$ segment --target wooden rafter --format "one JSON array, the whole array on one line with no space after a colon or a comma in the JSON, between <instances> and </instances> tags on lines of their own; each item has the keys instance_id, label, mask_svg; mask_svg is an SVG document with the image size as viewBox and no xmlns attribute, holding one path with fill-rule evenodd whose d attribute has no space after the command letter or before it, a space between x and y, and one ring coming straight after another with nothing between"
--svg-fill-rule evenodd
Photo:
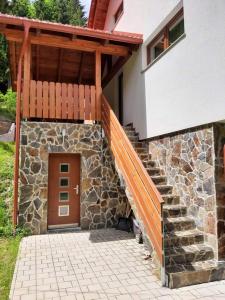
<instances>
[{"instance_id":1,"label":"wooden rafter","mask_svg":"<svg viewBox=\"0 0 225 300\"><path fill-rule=\"evenodd\" d=\"M127 56L129 52L129 48L125 46L116 45L110 44L103 45L99 42L89 41L80 39L72 40L66 37L49 35L44 34L40 34L40 37L33 34L30 34L30 40L31 44L47 46L63 48L89 52L93 52L98 51L104 54L112 55L117 56ZM23 33L19 30L5 29L0 31L6 35L7 40L16 42L21 43L23 38Z\"/></svg>"}]
</instances>

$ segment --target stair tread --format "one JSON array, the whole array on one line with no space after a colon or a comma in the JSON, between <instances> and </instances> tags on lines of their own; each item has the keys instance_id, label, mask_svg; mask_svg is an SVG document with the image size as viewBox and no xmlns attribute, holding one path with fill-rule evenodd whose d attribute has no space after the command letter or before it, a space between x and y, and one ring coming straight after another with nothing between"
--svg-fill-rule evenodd
<instances>
[{"instance_id":1,"label":"stair tread","mask_svg":"<svg viewBox=\"0 0 225 300\"><path fill-rule=\"evenodd\" d=\"M199 230L196 228L194 229L187 230L181 231L176 231L170 232L170 233L165 235L165 238L170 238L170 239L174 237L178 237L176 238L183 237L187 237L195 235L203 235L203 233Z\"/></svg>"},{"instance_id":2,"label":"stair tread","mask_svg":"<svg viewBox=\"0 0 225 300\"><path fill-rule=\"evenodd\" d=\"M163 207L163 209L168 210L183 209L187 207L181 204L170 204L172 205L168 204L164 204Z\"/></svg>"},{"instance_id":3,"label":"stair tread","mask_svg":"<svg viewBox=\"0 0 225 300\"><path fill-rule=\"evenodd\" d=\"M172 188L174 187L168 184L163 184L161 185L157 184L156 187L163 188Z\"/></svg>"},{"instance_id":4,"label":"stair tread","mask_svg":"<svg viewBox=\"0 0 225 300\"><path fill-rule=\"evenodd\" d=\"M213 248L208 245L204 243L200 243L202 244L197 244L182 246L171 248L165 249L165 256L171 256L183 254L196 253L204 251L205 252L213 252Z\"/></svg>"},{"instance_id":5,"label":"stair tread","mask_svg":"<svg viewBox=\"0 0 225 300\"><path fill-rule=\"evenodd\" d=\"M183 222L194 221L194 218L192 217L187 216L183 217L169 218L166 218L166 220L164 220L164 224L171 223L178 223Z\"/></svg>"}]
</instances>

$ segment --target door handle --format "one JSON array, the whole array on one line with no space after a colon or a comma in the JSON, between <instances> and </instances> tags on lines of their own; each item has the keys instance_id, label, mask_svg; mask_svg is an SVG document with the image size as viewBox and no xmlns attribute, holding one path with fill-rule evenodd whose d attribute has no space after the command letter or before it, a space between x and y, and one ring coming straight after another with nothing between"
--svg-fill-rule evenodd
<instances>
[{"instance_id":1,"label":"door handle","mask_svg":"<svg viewBox=\"0 0 225 300\"><path fill-rule=\"evenodd\" d=\"M73 189L75 190L77 195L79 194L79 185L78 185Z\"/></svg>"}]
</instances>

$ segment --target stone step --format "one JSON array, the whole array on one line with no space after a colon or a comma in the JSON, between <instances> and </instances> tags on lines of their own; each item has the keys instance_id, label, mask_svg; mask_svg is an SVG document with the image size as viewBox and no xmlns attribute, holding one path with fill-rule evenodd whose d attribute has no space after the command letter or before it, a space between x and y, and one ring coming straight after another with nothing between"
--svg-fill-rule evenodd
<instances>
[{"instance_id":1,"label":"stone step","mask_svg":"<svg viewBox=\"0 0 225 300\"><path fill-rule=\"evenodd\" d=\"M165 267L169 266L183 264L193 263L193 262L209 260L214 258L214 254L213 249L209 246L205 244L198 244L194 245L191 245L179 247L173 247L165 249Z\"/></svg>"},{"instance_id":2,"label":"stone step","mask_svg":"<svg viewBox=\"0 0 225 300\"><path fill-rule=\"evenodd\" d=\"M132 124L128 124L130 125L123 126L124 131L126 129L134 129Z\"/></svg>"},{"instance_id":3,"label":"stone step","mask_svg":"<svg viewBox=\"0 0 225 300\"><path fill-rule=\"evenodd\" d=\"M145 143L139 142L132 142L133 147L135 148L138 147L136 148L141 147L139 148L145 147L147 150L147 147L143 144Z\"/></svg>"},{"instance_id":4,"label":"stone step","mask_svg":"<svg viewBox=\"0 0 225 300\"><path fill-rule=\"evenodd\" d=\"M163 217L166 218L183 217L185 217L187 214L187 207L183 206L178 204L179 205L163 205Z\"/></svg>"},{"instance_id":5,"label":"stone step","mask_svg":"<svg viewBox=\"0 0 225 300\"><path fill-rule=\"evenodd\" d=\"M135 130L125 130L125 132L128 137L137 136L138 137L139 136L138 133L135 132Z\"/></svg>"},{"instance_id":6,"label":"stone step","mask_svg":"<svg viewBox=\"0 0 225 300\"><path fill-rule=\"evenodd\" d=\"M170 288L178 288L191 285L205 283L225 279L225 262L218 262L215 260L208 260L204 261L199 261L184 265L179 265L173 266L166 268L166 276L167 286Z\"/></svg>"},{"instance_id":7,"label":"stone step","mask_svg":"<svg viewBox=\"0 0 225 300\"><path fill-rule=\"evenodd\" d=\"M196 227L195 222L193 218L189 217L185 216L187 217L168 218L164 220L164 231L165 233L169 232L178 231L183 231L193 229L197 228Z\"/></svg>"},{"instance_id":8,"label":"stone step","mask_svg":"<svg viewBox=\"0 0 225 300\"><path fill-rule=\"evenodd\" d=\"M151 155L147 153L137 153L139 157L142 161L149 160L151 159Z\"/></svg>"},{"instance_id":9,"label":"stone step","mask_svg":"<svg viewBox=\"0 0 225 300\"><path fill-rule=\"evenodd\" d=\"M171 195L162 195L162 197L164 201L165 205L175 205L180 203L180 199L179 196Z\"/></svg>"},{"instance_id":10,"label":"stone step","mask_svg":"<svg viewBox=\"0 0 225 300\"><path fill-rule=\"evenodd\" d=\"M169 185L156 185L157 188L161 195L165 195L173 193L172 192L173 187Z\"/></svg>"},{"instance_id":11,"label":"stone step","mask_svg":"<svg viewBox=\"0 0 225 300\"><path fill-rule=\"evenodd\" d=\"M147 149L142 147L135 147L135 149L136 153L141 154L149 154Z\"/></svg>"},{"instance_id":12,"label":"stone step","mask_svg":"<svg viewBox=\"0 0 225 300\"><path fill-rule=\"evenodd\" d=\"M127 136L131 143L132 142L138 142L139 141L139 137L137 136Z\"/></svg>"},{"instance_id":13,"label":"stone step","mask_svg":"<svg viewBox=\"0 0 225 300\"><path fill-rule=\"evenodd\" d=\"M193 229L195 230L180 231L176 231L168 233L170 234L165 234L164 242L164 246L165 248L176 247L185 246L195 244L203 243L204 241L204 236L202 232L197 229Z\"/></svg>"},{"instance_id":14,"label":"stone step","mask_svg":"<svg viewBox=\"0 0 225 300\"><path fill-rule=\"evenodd\" d=\"M154 167L150 167L152 168L146 168L147 171L150 176L157 176L161 175L161 171L160 168Z\"/></svg>"},{"instance_id":15,"label":"stone step","mask_svg":"<svg viewBox=\"0 0 225 300\"><path fill-rule=\"evenodd\" d=\"M143 164L145 168L157 167L156 166L156 165L155 161L151 160L145 160L144 162L143 160Z\"/></svg>"},{"instance_id":16,"label":"stone step","mask_svg":"<svg viewBox=\"0 0 225 300\"><path fill-rule=\"evenodd\" d=\"M167 180L167 177L165 176L151 176L152 181L157 185L161 185L162 183L162 185L166 184Z\"/></svg>"}]
</instances>

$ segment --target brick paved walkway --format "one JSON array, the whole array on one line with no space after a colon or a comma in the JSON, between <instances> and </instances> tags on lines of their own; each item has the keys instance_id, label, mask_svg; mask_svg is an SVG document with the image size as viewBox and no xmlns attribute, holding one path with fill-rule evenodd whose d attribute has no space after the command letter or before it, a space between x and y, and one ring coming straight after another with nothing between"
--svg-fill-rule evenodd
<instances>
[{"instance_id":1,"label":"brick paved walkway","mask_svg":"<svg viewBox=\"0 0 225 300\"><path fill-rule=\"evenodd\" d=\"M162 287L160 283L151 271L151 261L144 261L144 255L143 246L136 243L131 234L117 231L112 229L87 232L79 232L43 235L24 238L21 244L11 289L10 299L15 300L63 299L61 300L84 299L158 299L162 300L181 299L203 299L207 300L216 299L225 299L225 281L216 282L212 283L172 290Z\"/></svg>"}]
</instances>

